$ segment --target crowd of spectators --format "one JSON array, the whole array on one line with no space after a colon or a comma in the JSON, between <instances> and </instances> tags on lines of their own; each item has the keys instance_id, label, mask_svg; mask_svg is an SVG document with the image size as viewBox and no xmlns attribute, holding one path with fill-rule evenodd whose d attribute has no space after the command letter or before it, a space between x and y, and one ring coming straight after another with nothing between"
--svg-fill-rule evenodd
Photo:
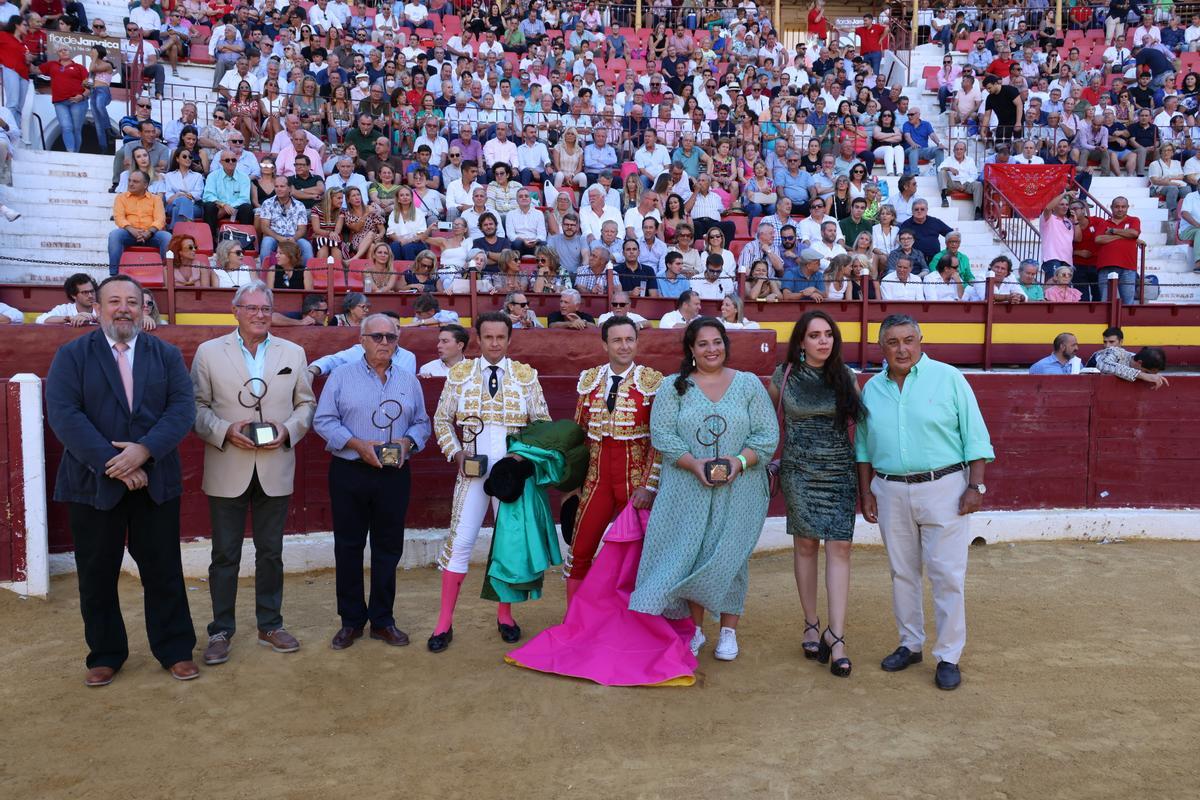
<instances>
[{"instance_id":1,"label":"crowd of spectators","mask_svg":"<svg viewBox=\"0 0 1200 800\"><path fill-rule=\"evenodd\" d=\"M96 112L94 95L117 73L146 85L132 112L117 122L110 270L115 271L129 245L154 246L165 256L170 234L180 222L202 222L219 242L228 224L253 225L240 260L210 259L207 285L231 285L252 274L247 255L282 288L311 288L310 259L367 262L368 291L462 290L464 270L477 269L490 291L597 291L613 269L624 291L642 295L725 297L744 275L738 300L854 298L864 269L873 297L978 297L984 283L960 234L928 211L961 192L981 217L985 163L1073 163L1085 189L1092 173L1147 175L1187 241L1200 232L1197 106L1200 75L1182 72L1183 59L1200 45L1200 15L1191 24L1125 0L1059 30L1041 7L948 2L921 13L922 35L943 44L948 55L934 79L944 117L930 121L883 69L891 9L839 30L816 0L808 13L809 36L786 48L766 12L751 0L724 0L715 8L647 2L644 31L632 29L632 7L545 2L459 5L448 2L240 4L136 0L115 53L96 48L85 71L64 52L51 61L30 32L48 23L31 9L8 18L0 42L6 82L22 77L4 59L9 35L50 83L67 147L77 146L89 103L103 142L110 121ZM1122 301L1133 302L1139 220L1113 211L1117 222L1071 211L1071 195L1043 218L1038 300L1102 299L1110 272L1118 272ZM177 119L155 120L152 101L184 58L214 62L211 93L179 106ZM915 177L923 166L938 177L940 198L917 197ZM83 15L62 13L54 25L87 29ZM881 176L901 176L892 192ZM815 273L807 251L821 253Z\"/></svg>"}]
</instances>

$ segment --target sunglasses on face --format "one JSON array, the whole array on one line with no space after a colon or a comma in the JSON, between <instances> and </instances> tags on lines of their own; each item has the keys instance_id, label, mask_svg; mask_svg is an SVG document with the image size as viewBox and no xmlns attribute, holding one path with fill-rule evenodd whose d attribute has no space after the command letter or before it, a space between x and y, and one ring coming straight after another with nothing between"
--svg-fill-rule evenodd
<instances>
[{"instance_id":1,"label":"sunglasses on face","mask_svg":"<svg viewBox=\"0 0 1200 800\"><path fill-rule=\"evenodd\" d=\"M614 302L610 305L615 308L622 308L626 307L630 304L626 302Z\"/></svg>"},{"instance_id":2,"label":"sunglasses on face","mask_svg":"<svg viewBox=\"0 0 1200 800\"><path fill-rule=\"evenodd\" d=\"M511 301L510 305L522 307L529 307L529 301Z\"/></svg>"},{"instance_id":3,"label":"sunglasses on face","mask_svg":"<svg viewBox=\"0 0 1200 800\"><path fill-rule=\"evenodd\" d=\"M370 338L376 344L386 343L390 344L398 342L399 336L394 333L369 333L362 335L366 338Z\"/></svg>"}]
</instances>

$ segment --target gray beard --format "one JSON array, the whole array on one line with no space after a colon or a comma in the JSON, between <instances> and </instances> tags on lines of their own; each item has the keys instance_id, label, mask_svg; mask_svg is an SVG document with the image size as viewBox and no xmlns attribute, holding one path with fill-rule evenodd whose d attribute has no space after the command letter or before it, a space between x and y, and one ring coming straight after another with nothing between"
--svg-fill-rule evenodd
<instances>
[{"instance_id":1,"label":"gray beard","mask_svg":"<svg viewBox=\"0 0 1200 800\"><path fill-rule=\"evenodd\" d=\"M101 327L104 333L111 339L116 342L123 343L127 343L133 340L136 336L140 327L139 320L133 320L128 335L118 330L115 322L101 323Z\"/></svg>"}]
</instances>

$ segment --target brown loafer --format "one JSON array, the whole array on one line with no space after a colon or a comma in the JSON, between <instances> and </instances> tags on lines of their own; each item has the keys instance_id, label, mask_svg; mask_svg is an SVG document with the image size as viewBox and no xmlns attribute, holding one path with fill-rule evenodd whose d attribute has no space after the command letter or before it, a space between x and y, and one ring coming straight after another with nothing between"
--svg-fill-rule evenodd
<instances>
[{"instance_id":1,"label":"brown loafer","mask_svg":"<svg viewBox=\"0 0 1200 800\"><path fill-rule=\"evenodd\" d=\"M370 631L370 638L384 641L386 643L393 646L404 646L409 644L409 638L407 634L393 625L385 628L371 626Z\"/></svg>"},{"instance_id":2,"label":"brown loafer","mask_svg":"<svg viewBox=\"0 0 1200 800\"><path fill-rule=\"evenodd\" d=\"M228 634L223 632L210 636L208 644L202 655L204 663L209 666L220 664L228 661L232 644Z\"/></svg>"},{"instance_id":3,"label":"brown loafer","mask_svg":"<svg viewBox=\"0 0 1200 800\"><path fill-rule=\"evenodd\" d=\"M258 631L258 641L260 645L271 647L275 652L284 653L290 653L298 651L300 647L299 641L284 629L280 628L272 631Z\"/></svg>"},{"instance_id":4,"label":"brown loafer","mask_svg":"<svg viewBox=\"0 0 1200 800\"><path fill-rule=\"evenodd\" d=\"M364 631L362 626L358 627L343 627L335 634L331 641L331 648L335 650L343 650L353 645L355 640L361 637Z\"/></svg>"},{"instance_id":5,"label":"brown loafer","mask_svg":"<svg viewBox=\"0 0 1200 800\"><path fill-rule=\"evenodd\" d=\"M180 681L188 681L199 677L200 672L195 662L191 660L184 660L171 665L168 669L172 677Z\"/></svg>"},{"instance_id":6,"label":"brown loafer","mask_svg":"<svg viewBox=\"0 0 1200 800\"><path fill-rule=\"evenodd\" d=\"M85 685L89 687L99 687L108 685L113 681L115 673L113 668L105 666L97 666L87 670L85 677Z\"/></svg>"}]
</instances>

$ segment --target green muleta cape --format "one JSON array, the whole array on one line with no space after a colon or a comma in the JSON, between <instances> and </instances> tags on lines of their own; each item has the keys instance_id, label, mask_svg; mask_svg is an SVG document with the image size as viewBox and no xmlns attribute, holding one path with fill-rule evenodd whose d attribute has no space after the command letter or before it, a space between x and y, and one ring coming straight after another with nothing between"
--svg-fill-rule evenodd
<instances>
[{"instance_id":1,"label":"green muleta cape","mask_svg":"<svg viewBox=\"0 0 1200 800\"><path fill-rule=\"evenodd\" d=\"M484 600L517 603L541 598L545 569L562 563L558 534L545 489L551 486L568 492L581 486L586 475L588 452L583 431L571 420L532 423L509 439L508 455L520 455L534 466L534 475L526 481L522 494L515 502L500 502L481 596Z\"/></svg>"}]
</instances>

